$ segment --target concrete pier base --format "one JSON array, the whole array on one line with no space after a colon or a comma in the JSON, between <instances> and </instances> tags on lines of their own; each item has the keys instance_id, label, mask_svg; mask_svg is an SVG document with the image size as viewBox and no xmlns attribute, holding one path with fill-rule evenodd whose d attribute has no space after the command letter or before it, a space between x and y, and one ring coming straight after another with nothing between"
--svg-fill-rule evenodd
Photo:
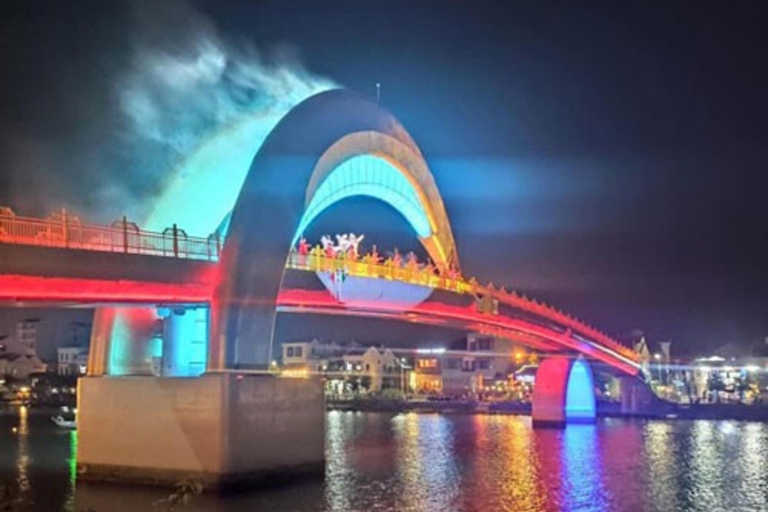
<instances>
[{"instance_id":1,"label":"concrete pier base","mask_svg":"<svg viewBox=\"0 0 768 512\"><path fill-rule=\"evenodd\" d=\"M586 361L580 358L572 359L566 356L553 356L543 360L537 370L532 399L532 423L535 428L563 428L569 423L594 423L596 415L593 376L590 367Z\"/></svg>"},{"instance_id":2,"label":"concrete pier base","mask_svg":"<svg viewBox=\"0 0 768 512\"><path fill-rule=\"evenodd\" d=\"M638 377L630 377L624 376L620 378L621 406L621 411L623 415L646 416L662 416L668 412L671 408L669 403L659 399L645 381Z\"/></svg>"},{"instance_id":3,"label":"concrete pier base","mask_svg":"<svg viewBox=\"0 0 768 512\"><path fill-rule=\"evenodd\" d=\"M78 479L93 481L109 481L161 485L173 485L188 478L200 481L209 489L224 490L236 487L251 487L271 481L324 474L324 427L325 415L322 383L316 379L289 379L266 375L221 373L192 378L117 377L86 377L80 379L78 387Z\"/></svg>"}]
</instances>

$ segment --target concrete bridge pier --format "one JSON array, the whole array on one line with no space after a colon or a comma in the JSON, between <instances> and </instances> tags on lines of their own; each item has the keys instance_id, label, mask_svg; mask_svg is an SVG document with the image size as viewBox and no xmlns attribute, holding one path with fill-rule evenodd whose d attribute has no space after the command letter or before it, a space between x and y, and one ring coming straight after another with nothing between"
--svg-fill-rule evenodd
<instances>
[{"instance_id":1,"label":"concrete bridge pier","mask_svg":"<svg viewBox=\"0 0 768 512\"><path fill-rule=\"evenodd\" d=\"M562 355L550 357L543 360L540 365L536 375L532 401L532 418L534 427L546 427L563 428L569 423L590 423L595 421L595 401L593 376L589 364L582 358L574 358Z\"/></svg>"},{"instance_id":2,"label":"concrete bridge pier","mask_svg":"<svg viewBox=\"0 0 768 512\"><path fill-rule=\"evenodd\" d=\"M132 307L122 307L100 308L95 312L88 368L89 375L153 375L153 357L162 355L162 336L156 308L144 306L134 306Z\"/></svg>"},{"instance_id":3,"label":"concrete bridge pier","mask_svg":"<svg viewBox=\"0 0 768 512\"><path fill-rule=\"evenodd\" d=\"M242 372L208 366L208 373L200 374L196 367L204 364L205 354L196 348L207 326L207 309L159 312L153 308L118 308L98 311L92 341L90 374L78 382L78 478L82 480L164 485L170 486L187 479L198 480L210 489L220 490L272 480L324 474L325 408L322 382L318 379L289 379L268 373ZM151 351L147 348L150 338L164 360L162 377L153 375L149 370Z\"/></svg>"},{"instance_id":4,"label":"concrete bridge pier","mask_svg":"<svg viewBox=\"0 0 768 512\"><path fill-rule=\"evenodd\" d=\"M324 474L324 402L322 384L318 379L288 379L265 374L243 374L223 371L192 378L159 378L144 376L118 377L101 376L81 378L78 385L78 479L90 481L113 481L144 484L171 485L189 479L200 481L209 489L222 490L273 481Z\"/></svg>"},{"instance_id":5,"label":"concrete bridge pier","mask_svg":"<svg viewBox=\"0 0 768 512\"><path fill-rule=\"evenodd\" d=\"M620 381L621 413L627 415L645 416L648 415L660 415L667 411L669 404L660 400L654 393L648 384L639 377L621 376Z\"/></svg>"}]
</instances>

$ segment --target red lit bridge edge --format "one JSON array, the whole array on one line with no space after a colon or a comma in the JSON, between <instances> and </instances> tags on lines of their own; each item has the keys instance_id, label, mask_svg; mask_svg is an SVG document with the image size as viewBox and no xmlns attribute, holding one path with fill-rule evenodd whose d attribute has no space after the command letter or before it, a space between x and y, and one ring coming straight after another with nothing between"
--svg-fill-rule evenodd
<instances>
[{"instance_id":1,"label":"red lit bridge edge","mask_svg":"<svg viewBox=\"0 0 768 512\"><path fill-rule=\"evenodd\" d=\"M505 318L496 314L499 303L564 327L557 345L575 350L618 367L627 373L636 374L639 368L637 356L632 350L591 326L555 308L515 292L480 284L473 278L465 279L456 271L438 272L434 265L417 262L414 257L381 259L376 253L332 255L325 252L320 247L292 249L285 268L319 272L340 272L357 277L393 280L474 296L485 320L474 326L479 329L512 329L546 339L553 336L552 332L543 335L534 324ZM221 240L215 234L205 238L189 236L173 225L162 233L145 231L124 219L107 226L87 224L63 210L47 219L16 216L9 208L0 208L0 243L202 260L217 262L220 254ZM214 272L207 272L198 283L178 284L117 280L78 279L0 274L0 301L52 301L134 303L211 303ZM336 315L345 310L350 314L355 313L329 295L301 295L298 290L284 290L277 305L283 310L312 309ZM448 320L461 320L465 323L477 322L478 318L468 317L467 308L432 304L419 305L408 312L426 323L432 323L441 315ZM356 305L357 310L380 316L392 315L386 305L369 304L364 307ZM303 304L298 303L298 296L311 300Z\"/></svg>"}]
</instances>

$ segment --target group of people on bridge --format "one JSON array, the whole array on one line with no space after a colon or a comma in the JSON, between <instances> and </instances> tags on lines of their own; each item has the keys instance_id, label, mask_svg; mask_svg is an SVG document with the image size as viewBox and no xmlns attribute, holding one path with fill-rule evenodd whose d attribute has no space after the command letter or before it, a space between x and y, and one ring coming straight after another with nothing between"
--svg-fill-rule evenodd
<instances>
[{"instance_id":1,"label":"group of people on bridge","mask_svg":"<svg viewBox=\"0 0 768 512\"><path fill-rule=\"evenodd\" d=\"M636 359L631 349L617 342L598 330L550 306L512 291L495 287L493 283L483 286L474 278L465 279L455 267L439 268L431 261L421 262L412 250L404 256L396 249L386 257L381 256L375 244L368 253L361 255L360 244L364 237L352 233L345 235L336 235L337 244L333 243L330 236L322 236L320 244L312 245L302 236L296 247L291 248L288 261L288 267L314 271L331 272L333 281L344 280L348 274L365 277L397 280L474 296L481 311L497 315L499 303L544 317L568 329L580 333L614 349L626 357Z\"/></svg>"},{"instance_id":2,"label":"group of people on bridge","mask_svg":"<svg viewBox=\"0 0 768 512\"><path fill-rule=\"evenodd\" d=\"M364 235L357 236L353 233L336 235L337 244L333 243L330 236L324 234L319 244L313 246L302 236L296 246L291 249L292 256L294 256L299 266L314 266L311 262L332 261L337 263L336 268L343 268L350 263L361 263L371 266L382 266L393 269L402 269L414 272L423 272L429 275L461 281L462 277L459 271L452 266L442 272L432 261L420 262L416 254L411 250L404 258L397 248L390 256L385 258L379 253L376 245L372 245L371 251L361 256L360 247L360 242L364 239Z\"/></svg>"}]
</instances>

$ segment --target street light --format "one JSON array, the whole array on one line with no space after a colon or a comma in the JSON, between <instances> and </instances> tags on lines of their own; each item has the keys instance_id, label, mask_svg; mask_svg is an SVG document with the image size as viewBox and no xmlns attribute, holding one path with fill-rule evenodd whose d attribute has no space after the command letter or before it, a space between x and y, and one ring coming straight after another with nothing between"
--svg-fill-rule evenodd
<instances>
[{"instance_id":1,"label":"street light","mask_svg":"<svg viewBox=\"0 0 768 512\"><path fill-rule=\"evenodd\" d=\"M398 364L400 371L400 390L404 398L406 395L405 370L410 369L405 358L400 359L394 359Z\"/></svg>"}]
</instances>

